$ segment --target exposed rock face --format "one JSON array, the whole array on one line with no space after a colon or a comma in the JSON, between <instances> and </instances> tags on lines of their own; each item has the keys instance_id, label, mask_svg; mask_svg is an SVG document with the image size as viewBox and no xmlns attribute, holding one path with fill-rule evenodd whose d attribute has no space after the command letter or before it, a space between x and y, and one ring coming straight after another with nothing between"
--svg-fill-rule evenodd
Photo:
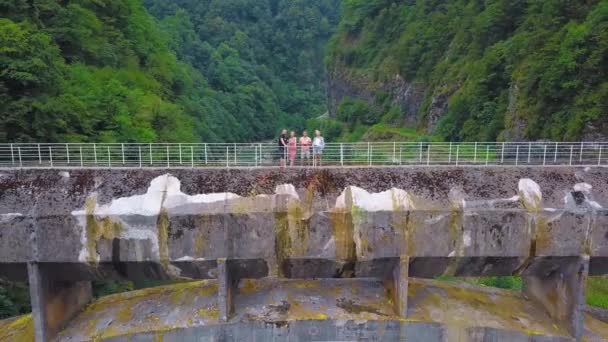
<instances>
[{"instance_id":1,"label":"exposed rock face","mask_svg":"<svg viewBox=\"0 0 608 342\"><path fill-rule=\"evenodd\" d=\"M525 141L525 130L526 124L518 107L519 88L517 84L513 83L509 90L509 99L508 110L505 121L506 128L502 133L502 139L506 141Z\"/></svg>"},{"instance_id":2,"label":"exposed rock face","mask_svg":"<svg viewBox=\"0 0 608 342\"><path fill-rule=\"evenodd\" d=\"M376 100L372 88L372 82L364 78L359 78L347 77L347 75L342 72L341 68L335 68L327 75L327 86L328 108L331 117L335 117L339 106L343 99L348 97L352 98L365 100L371 106L376 106Z\"/></svg>"},{"instance_id":3,"label":"exposed rock face","mask_svg":"<svg viewBox=\"0 0 608 342\"><path fill-rule=\"evenodd\" d=\"M585 132L582 139L584 141L608 141L608 121L601 119L592 123L588 123L585 128Z\"/></svg>"},{"instance_id":4,"label":"exposed rock face","mask_svg":"<svg viewBox=\"0 0 608 342\"><path fill-rule=\"evenodd\" d=\"M388 81L382 82L376 82L362 77L354 78L343 73L340 67L336 67L332 72L328 74L328 107L331 116L335 116L342 100L347 97L364 100L372 107L381 110L384 104L376 97L379 91L387 95L391 105L400 108L404 124L411 127L415 127L419 124L418 120L422 115L419 111L425 96L426 90L424 85L407 81L401 75L396 75ZM437 102L437 107L432 106L432 111L437 118L444 114L447 107L447 100L441 99Z\"/></svg>"},{"instance_id":5,"label":"exposed rock face","mask_svg":"<svg viewBox=\"0 0 608 342\"><path fill-rule=\"evenodd\" d=\"M429 109L428 121L427 130L428 133L432 133L441 118L447 113L448 109L448 100L451 94L439 94L432 97L431 102Z\"/></svg>"}]
</instances>

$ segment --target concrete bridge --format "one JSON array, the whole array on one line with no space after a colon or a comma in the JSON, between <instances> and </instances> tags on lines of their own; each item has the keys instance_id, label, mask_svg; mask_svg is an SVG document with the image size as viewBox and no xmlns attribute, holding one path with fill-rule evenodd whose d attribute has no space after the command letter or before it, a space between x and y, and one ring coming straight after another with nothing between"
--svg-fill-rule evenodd
<instances>
[{"instance_id":1,"label":"concrete bridge","mask_svg":"<svg viewBox=\"0 0 608 342\"><path fill-rule=\"evenodd\" d=\"M470 167L327 169L221 169L0 170L0 277L10 280L29 281L33 310L33 327L23 319L3 322L0 337L12 341L18 332L33 332L37 341L66 340L154 341L163 337L169 340L295 340L522 341L608 340L608 324L585 308L585 278L608 273L608 169L551 167L536 168ZM168 279L200 281L112 296L92 302L91 279ZM462 277L521 275L524 281L523 294L427 280L442 275Z\"/></svg>"}]
</instances>

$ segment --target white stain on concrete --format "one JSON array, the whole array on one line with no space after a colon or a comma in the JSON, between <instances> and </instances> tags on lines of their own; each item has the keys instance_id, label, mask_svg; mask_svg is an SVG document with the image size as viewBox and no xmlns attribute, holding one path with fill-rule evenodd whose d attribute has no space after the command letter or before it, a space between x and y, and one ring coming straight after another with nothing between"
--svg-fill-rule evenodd
<instances>
[{"instance_id":1,"label":"white stain on concrete","mask_svg":"<svg viewBox=\"0 0 608 342\"><path fill-rule=\"evenodd\" d=\"M352 197L352 205L362 210L371 212L380 211L409 210L414 208L414 204L410 195L405 190L394 188L383 192L375 193L371 193L361 188L354 186L348 186L337 199L335 207L339 209L353 209L351 208L347 208L347 193L350 192Z\"/></svg>"},{"instance_id":2,"label":"white stain on concrete","mask_svg":"<svg viewBox=\"0 0 608 342\"><path fill-rule=\"evenodd\" d=\"M69 172L61 171L63 172L59 172L59 175L64 178L70 178L70 176Z\"/></svg>"},{"instance_id":3,"label":"white stain on concrete","mask_svg":"<svg viewBox=\"0 0 608 342\"><path fill-rule=\"evenodd\" d=\"M20 213L6 213L4 214L0 214L0 222L8 222L16 218L21 217L24 215Z\"/></svg>"},{"instance_id":4,"label":"white stain on concrete","mask_svg":"<svg viewBox=\"0 0 608 342\"><path fill-rule=\"evenodd\" d=\"M295 199L299 200L299 196L295 188L292 184L284 184L276 186L275 190L275 194L280 195L288 195L294 198Z\"/></svg>"},{"instance_id":5,"label":"white stain on concrete","mask_svg":"<svg viewBox=\"0 0 608 342\"><path fill-rule=\"evenodd\" d=\"M518 185L519 195L524 205L528 209L533 209L537 210L541 208L542 204L542 194L540 186L537 183L530 179L525 178L520 180Z\"/></svg>"},{"instance_id":6,"label":"white stain on concrete","mask_svg":"<svg viewBox=\"0 0 608 342\"><path fill-rule=\"evenodd\" d=\"M204 204L224 201L241 197L233 193L218 193L191 195L186 194L181 191L181 184L180 180L173 176L167 174L155 178L151 182L145 194L114 199L108 204L95 206L94 214L101 217L127 215L158 216L162 207L169 209L187 204ZM85 210L77 210L72 212L73 216L85 215Z\"/></svg>"},{"instance_id":7,"label":"white stain on concrete","mask_svg":"<svg viewBox=\"0 0 608 342\"><path fill-rule=\"evenodd\" d=\"M240 197L232 193L219 193L192 195L185 194L181 190L181 182L176 177L166 174L153 179L145 194L113 199L110 203L102 205L96 204L91 214L100 219L111 217L112 221L120 223L123 228L120 233L120 238L134 240L147 240L151 242L152 255L156 258L160 259L158 239L156 227L150 226L137 227L127 224L120 216L138 215L154 217L160 215L161 208L169 209L188 204L197 204L218 202ZM86 209L72 211L72 215L76 217L82 227L81 240L82 247L79 256L79 261L86 262L91 254L88 250L87 242L86 217ZM90 196L96 196L95 192Z\"/></svg>"},{"instance_id":8,"label":"white stain on concrete","mask_svg":"<svg viewBox=\"0 0 608 342\"><path fill-rule=\"evenodd\" d=\"M590 194L592 189L593 189L592 185L591 185L587 183L578 183L573 186L574 191L578 191L583 193L586 194Z\"/></svg>"},{"instance_id":9,"label":"white stain on concrete","mask_svg":"<svg viewBox=\"0 0 608 342\"><path fill-rule=\"evenodd\" d=\"M587 183L578 183L573 186L573 191L582 193L584 196L584 200L581 204L577 204L573 196L572 192L567 191L563 199L566 208L570 208L573 209L579 207L585 207L597 210L604 207L597 202L593 200L592 190L593 186Z\"/></svg>"},{"instance_id":10,"label":"white stain on concrete","mask_svg":"<svg viewBox=\"0 0 608 342\"><path fill-rule=\"evenodd\" d=\"M465 230L463 234L463 247L470 247L471 245L472 240L471 237L471 233L469 230Z\"/></svg>"}]
</instances>

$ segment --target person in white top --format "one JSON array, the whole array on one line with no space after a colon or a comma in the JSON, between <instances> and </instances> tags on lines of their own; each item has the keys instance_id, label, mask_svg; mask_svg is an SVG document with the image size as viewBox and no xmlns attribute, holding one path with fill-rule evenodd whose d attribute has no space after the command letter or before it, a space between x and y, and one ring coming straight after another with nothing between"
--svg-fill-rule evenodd
<instances>
[{"instance_id":1,"label":"person in white top","mask_svg":"<svg viewBox=\"0 0 608 342\"><path fill-rule=\"evenodd\" d=\"M300 136L299 143L301 147L301 165L309 164L310 163L311 155L311 149L312 141L308 135L307 131L305 130L304 129L303 134L301 138Z\"/></svg>"},{"instance_id":2,"label":"person in white top","mask_svg":"<svg viewBox=\"0 0 608 342\"><path fill-rule=\"evenodd\" d=\"M321 135L321 132L318 130L315 131L315 136L313 140L313 166L321 166L321 159L324 147L325 147L325 143L324 139Z\"/></svg>"}]
</instances>

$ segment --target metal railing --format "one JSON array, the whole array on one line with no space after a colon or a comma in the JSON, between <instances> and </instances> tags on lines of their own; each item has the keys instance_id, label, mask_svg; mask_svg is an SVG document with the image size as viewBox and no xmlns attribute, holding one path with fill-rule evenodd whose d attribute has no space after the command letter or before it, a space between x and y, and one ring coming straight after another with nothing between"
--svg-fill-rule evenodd
<instances>
[{"instance_id":1,"label":"metal railing","mask_svg":"<svg viewBox=\"0 0 608 342\"><path fill-rule=\"evenodd\" d=\"M413 142L362 142L358 143L327 143L323 151L320 165L314 165L312 159L302 161L300 146L297 149L295 166L316 166L485 166L608 166L608 142ZM231 168L238 167L268 167L279 166L281 158L288 159L287 153L281 153L275 143L167 144L113 143L109 144L87 143L45 144L0 144L0 168L180 168L213 167Z\"/></svg>"}]
</instances>

